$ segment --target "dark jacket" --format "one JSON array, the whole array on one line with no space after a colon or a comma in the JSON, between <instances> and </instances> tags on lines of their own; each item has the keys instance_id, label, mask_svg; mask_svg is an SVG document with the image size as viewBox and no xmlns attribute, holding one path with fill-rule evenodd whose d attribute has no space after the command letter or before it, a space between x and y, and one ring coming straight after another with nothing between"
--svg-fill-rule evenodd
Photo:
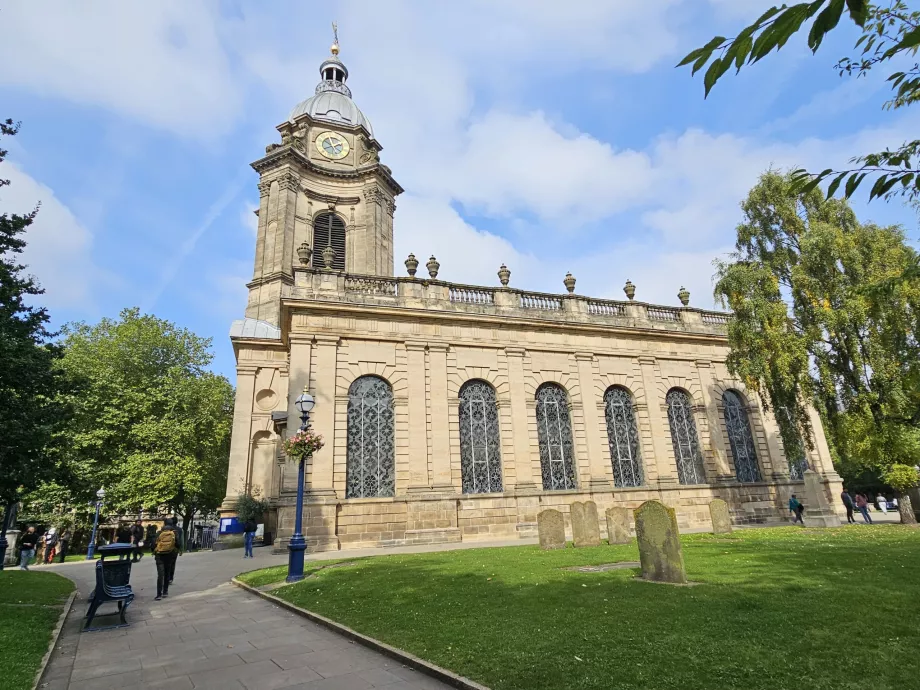
<instances>
[{"instance_id":1,"label":"dark jacket","mask_svg":"<svg viewBox=\"0 0 920 690\"><path fill-rule=\"evenodd\" d=\"M853 500L851 496L846 492L841 493L841 499L844 505L851 508L853 507Z\"/></svg>"},{"instance_id":2,"label":"dark jacket","mask_svg":"<svg viewBox=\"0 0 920 690\"><path fill-rule=\"evenodd\" d=\"M20 548L26 550L33 550L35 549L39 539L39 535L35 532L31 533L25 532L22 537L20 544Z\"/></svg>"},{"instance_id":3,"label":"dark jacket","mask_svg":"<svg viewBox=\"0 0 920 690\"><path fill-rule=\"evenodd\" d=\"M144 540L145 533L144 528L140 525L134 524L130 529L133 544Z\"/></svg>"},{"instance_id":4,"label":"dark jacket","mask_svg":"<svg viewBox=\"0 0 920 690\"><path fill-rule=\"evenodd\" d=\"M250 520L250 521L245 522L243 528L244 532L249 533L253 533L257 531L257 526L255 522Z\"/></svg>"}]
</instances>

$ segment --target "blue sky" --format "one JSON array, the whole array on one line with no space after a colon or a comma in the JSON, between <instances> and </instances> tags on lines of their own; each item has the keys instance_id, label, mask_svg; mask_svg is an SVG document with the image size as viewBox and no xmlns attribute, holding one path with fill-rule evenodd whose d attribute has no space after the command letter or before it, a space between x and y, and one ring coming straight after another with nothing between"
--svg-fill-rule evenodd
<instances>
[{"instance_id":1,"label":"blue sky","mask_svg":"<svg viewBox=\"0 0 920 690\"><path fill-rule=\"evenodd\" d=\"M917 129L915 113L883 111L885 73L858 80L838 76L832 65L850 50L857 33L848 27L833 33L814 57L800 39L738 77L726 76L706 101L701 80L673 67L682 56L717 33L730 36L772 3L749 0L627 0L552 2L541 0L388 0L384 2L161 2L13 3L1 9L6 34L0 47L2 116L23 121L0 173L14 181L0 196L0 210L23 212L42 201L25 260L44 286L55 323L98 319L135 305L214 339L215 369L234 380L228 324L242 316L253 260L257 176L250 166L278 136L274 128L298 102L312 94L336 19L355 102L372 121L383 157L407 192L396 200L396 275L406 254L438 255L445 280L495 286L501 262L512 270L512 286L561 293L566 270L575 274L581 294L621 299L626 278L637 284L637 299L675 305L682 284L691 291L691 304L712 307L712 260L732 249L739 202L766 167L833 167L862 152L898 145ZM917 216L899 203L855 201L861 219L903 224L911 238L917 237Z\"/></svg>"}]
</instances>

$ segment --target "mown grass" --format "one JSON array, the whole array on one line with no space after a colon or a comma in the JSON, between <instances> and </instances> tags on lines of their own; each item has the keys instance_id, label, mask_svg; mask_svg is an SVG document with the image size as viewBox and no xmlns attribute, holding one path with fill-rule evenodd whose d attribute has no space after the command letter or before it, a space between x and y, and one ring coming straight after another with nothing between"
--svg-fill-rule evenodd
<instances>
[{"instance_id":1,"label":"mown grass","mask_svg":"<svg viewBox=\"0 0 920 690\"><path fill-rule=\"evenodd\" d=\"M27 572L11 569L0 572L0 686L5 690L31 689L36 672L49 644L50 638L67 597L75 587L70 580L49 572Z\"/></svg>"},{"instance_id":2,"label":"mown grass","mask_svg":"<svg viewBox=\"0 0 920 690\"><path fill-rule=\"evenodd\" d=\"M801 688L813 690L916 687L920 669L920 530L897 526L856 526L831 530L788 528L745 530L727 536L687 535L681 538L689 577L700 586L674 587L637 581L633 570L586 573L567 571L562 567L638 559L636 544L545 552L530 546L368 558L351 566L325 570L304 582L274 590L274 594L497 689L557 690L561 688L648 689L738 688L771 690ZM265 585L283 569L275 568L246 576Z\"/></svg>"},{"instance_id":3,"label":"mown grass","mask_svg":"<svg viewBox=\"0 0 920 690\"><path fill-rule=\"evenodd\" d=\"M246 572L237 576L238 580L253 587L260 587L271 584L282 582L286 579L288 571L288 565L287 564ZM321 570L330 566L341 562L341 560L329 560L323 561L308 562L304 564L304 573L305 577L309 577Z\"/></svg>"}]
</instances>

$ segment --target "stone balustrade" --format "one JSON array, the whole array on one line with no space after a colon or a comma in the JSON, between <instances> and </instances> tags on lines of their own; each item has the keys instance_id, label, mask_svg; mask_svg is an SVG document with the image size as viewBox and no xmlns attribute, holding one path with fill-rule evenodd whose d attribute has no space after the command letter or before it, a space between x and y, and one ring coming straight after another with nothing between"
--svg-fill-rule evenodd
<instances>
[{"instance_id":1,"label":"stone balustrade","mask_svg":"<svg viewBox=\"0 0 920 690\"><path fill-rule=\"evenodd\" d=\"M597 299L575 294L555 294L531 292L509 287L472 286L419 277L388 277L360 275L298 267L295 271L294 285L285 286L283 297L290 301L342 302L356 305L383 306L475 314L479 315L603 325L724 335L730 314L703 310L688 306L676 307L648 304L643 302Z\"/></svg>"}]
</instances>

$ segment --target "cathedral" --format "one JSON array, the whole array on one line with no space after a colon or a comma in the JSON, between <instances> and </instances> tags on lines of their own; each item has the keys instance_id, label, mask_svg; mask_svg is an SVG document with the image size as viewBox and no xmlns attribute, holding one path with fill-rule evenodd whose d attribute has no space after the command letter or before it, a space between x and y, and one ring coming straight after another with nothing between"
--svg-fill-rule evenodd
<instances>
[{"instance_id":1,"label":"cathedral","mask_svg":"<svg viewBox=\"0 0 920 690\"><path fill-rule=\"evenodd\" d=\"M238 368L227 492L221 515L232 516L237 495L253 491L269 501L266 530L283 549L293 531L299 465L283 455L282 440L301 426L294 400L306 389L316 398L310 424L325 438L325 447L306 462L304 528L309 551L536 537L537 512L550 507L567 514L573 501L594 500L600 512L612 506L636 507L653 498L675 508L681 528L709 528L708 502L717 497L728 501L735 524L785 520L789 495L803 489L803 470L817 471L828 499L841 492L817 413L812 413L814 443L784 450L774 417L727 370L726 314L691 307L687 290L679 289L676 305L652 305L636 299L637 286L626 282L622 302L578 295L575 276L565 275L560 294L536 293L512 285L509 267L497 266L497 285L477 286L440 281L437 257L399 257L406 274L394 276L395 200L403 190L381 158L382 148L368 119L352 99L347 70L334 43L313 96L296 106L278 129L280 136L252 166L259 175L258 234L245 318L234 322L230 332Z\"/></svg>"}]
</instances>

